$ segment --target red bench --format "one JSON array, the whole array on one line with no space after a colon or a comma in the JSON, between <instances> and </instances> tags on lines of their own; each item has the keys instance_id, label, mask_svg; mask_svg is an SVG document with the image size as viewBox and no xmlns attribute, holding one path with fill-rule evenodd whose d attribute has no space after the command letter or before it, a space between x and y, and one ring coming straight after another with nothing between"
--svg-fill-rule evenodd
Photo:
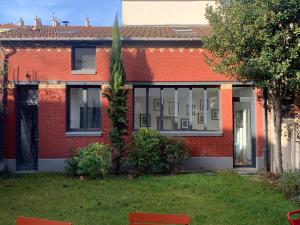
<instances>
[{"instance_id":1,"label":"red bench","mask_svg":"<svg viewBox=\"0 0 300 225\"><path fill-rule=\"evenodd\" d=\"M291 216L296 214L300 214L300 209L298 209L298 210L290 212L288 212L287 216L288 220L291 225L300 225L300 218L292 219L292 218Z\"/></svg>"},{"instance_id":2,"label":"red bench","mask_svg":"<svg viewBox=\"0 0 300 225\"><path fill-rule=\"evenodd\" d=\"M190 223L190 217L186 215L166 214L162 214L144 213L130 213L128 218L129 222L129 225L157 225L172 224L189 225Z\"/></svg>"},{"instance_id":3,"label":"red bench","mask_svg":"<svg viewBox=\"0 0 300 225\"><path fill-rule=\"evenodd\" d=\"M34 218L18 217L16 221L16 225L72 225L72 224L67 222L51 221L43 219Z\"/></svg>"}]
</instances>

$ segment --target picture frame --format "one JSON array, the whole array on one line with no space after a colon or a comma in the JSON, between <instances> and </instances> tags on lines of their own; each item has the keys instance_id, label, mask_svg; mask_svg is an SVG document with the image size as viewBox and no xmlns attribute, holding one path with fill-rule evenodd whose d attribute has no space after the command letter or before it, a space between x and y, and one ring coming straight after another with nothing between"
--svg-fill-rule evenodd
<instances>
[{"instance_id":1,"label":"picture frame","mask_svg":"<svg viewBox=\"0 0 300 225\"><path fill-rule=\"evenodd\" d=\"M175 115L175 102L169 102L168 105L168 114L173 115ZM178 104L178 110L177 108L178 111L178 115L179 113L179 101Z\"/></svg>"},{"instance_id":2,"label":"picture frame","mask_svg":"<svg viewBox=\"0 0 300 225\"><path fill-rule=\"evenodd\" d=\"M209 101L208 107L211 109L218 109L218 97L216 96L212 96L214 97L210 97L208 103Z\"/></svg>"},{"instance_id":3,"label":"picture frame","mask_svg":"<svg viewBox=\"0 0 300 225\"><path fill-rule=\"evenodd\" d=\"M188 129L189 127L189 119L187 118L181 118L181 129Z\"/></svg>"},{"instance_id":4,"label":"picture frame","mask_svg":"<svg viewBox=\"0 0 300 225\"><path fill-rule=\"evenodd\" d=\"M160 111L161 107L161 100L159 99L154 99L153 106L153 111Z\"/></svg>"},{"instance_id":5,"label":"picture frame","mask_svg":"<svg viewBox=\"0 0 300 225\"><path fill-rule=\"evenodd\" d=\"M217 109L211 109L211 120L219 120L219 110Z\"/></svg>"},{"instance_id":6,"label":"picture frame","mask_svg":"<svg viewBox=\"0 0 300 225\"><path fill-rule=\"evenodd\" d=\"M151 127L151 116L150 114L146 115L148 114L140 114L140 127Z\"/></svg>"},{"instance_id":7,"label":"picture frame","mask_svg":"<svg viewBox=\"0 0 300 225\"><path fill-rule=\"evenodd\" d=\"M195 111L196 107L195 105L192 105L192 115L195 116L195 113L196 109ZM189 105L186 105L186 113L188 117L189 115Z\"/></svg>"},{"instance_id":8,"label":"picture frame","mask_svg":"<svg viewBox=\"0 0 300 225\"><path fill-rule=\"evenodd\" d=\"M197 119L198 123L199 124L204 124L204 113L199 113L197 114L198 120Z\"/></svg>"},{"instance_id":9,"label":"picture frame","mask_svg":"<svg viewBox=\"0 0 300 225\"><path fill-rule=\"evenodd\" d=\"M176 114L175 113L175 103L173 102L169 102L168 105L168 113L172 115Z\"/></svg>"},{"instance_id":10,"label":"picture frame","mask_svg":"<svg viewBox=\"0 0 300 225\"><path fill-rule=\"evenodd\" d=\"M200 99L200 110L204 110L204 99Z\"/></svg>"}]
</instances>

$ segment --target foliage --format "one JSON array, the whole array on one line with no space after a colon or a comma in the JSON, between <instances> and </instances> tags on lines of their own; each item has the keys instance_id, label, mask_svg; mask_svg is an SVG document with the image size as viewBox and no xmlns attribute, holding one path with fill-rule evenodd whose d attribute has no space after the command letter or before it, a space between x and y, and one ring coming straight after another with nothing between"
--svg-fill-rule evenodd
<instances>
[{"instance_id":1,"label":"foliage","mask_svg":"<svg viewBox=\"0 0 300 225\"><path fill-rule=\"evenodd\" d=\"M162 136L156 131L152 129L146 128L142 128L134 134L132 138L132 142L129 148L129 152L128 161L130 166L135 169L142 173L148 173L163 172L165 171L174 173L178 171L181 160L189 157L189 148L183 138L177 138Z\"/></svg>"},{"instance_id":2,"label":"foliage","mask_svg":"<svg viewBox=\"0 0 300 225\"><path fill-rule=\"evenodd\" d=\"M131 167L143 173L152 173L160 170L161 162L161 158L162 140L161 136L158 132L151 129L145 128L141 128L140 130L133 134L132 141L129 149L128 162Z\"/></svg>"},{"instance_id":3,"label":"foliage","mask_svg":"<svg viewBox=\"0 0 300 225\"><path fill-rule=\"evenodd\" d=\"M300 5L298 0L253 0L249 1L241 0L231 0L225 4L221 4L216 8L208 7L206 15L212 28L212 34L204 41L204 47L208 49L210 53L206 55L207 62L211 65L214 70L242 82L251 82L255 86L263 89L267 88L274 113L275 140L276 142L275 148L276 152L277 172L282 173L281 141L282 103L289 93L293 93L300 88L300 30L299 26L300 16Z\"/></svg>"},{"instance_id":4,"label":"foliage","mask_svg":"<svg viewBox=\"0 0 300 225\"><path fill-rule=\"evenodd\" d=\"M175 137L165 137L164 142L164 148L162 152L162 158L165 159L165 163L166 167L167 170L172 173L176 173L180 168L180 163L182 159L186 159L189 158L190 154L189 155L190 150L189 146L187 144L184 139L185 138Z\"/></svg>"},{"instance_id":5,"label":"foliage","mask_svg":"<svg viewBox=\"0 0 300 225\"><path fill-rule=\"evenodd\" d=\"M112 52L110 60L110 74L109 87L105 88L103 95L107 98L109 102L108 109L108 115L110 119L111 123L111 130L109 135L109 139L113 148L113 160L116 164L116 172L119 172L122 159L125 157L125 143L123 138L127 133L127 121L126 114L128 109L126 104L127 100L128 90L125 88L126 78L125 72L123 66L121 50L121 44L118 21L116 16L112 37L113 37L112 46Z\"/></svg>"},{"instance_id":6,"label":"foliage","mask_svg":"<svg viewBox=\"0 0 300 225\"><path fill-rule=\"evenodd\" d=\"M289 172L284 172L279 180L278 188L288 197L297 197L300 193L300 171L287 171Z\"/></svg>"},{"instance_id":7,"label":"foliage","mask_svg":"<svg viewBox=\"0 0 300 225\"><path fill-rule=\"evenodd\" d=\"M65 162L65 171L68 176L77 176L79 173L78 162L79 164L79 159L78 155L74 155L76 156L69 156Z\"/></svg>"},{"instance_id":8,"label":"foliage","mask_svg":"<svg viewBox=\"0 0 300 225\"><path fill-rule=\"evenodd\" d=\"M76 225L115 225L126 224L129 212L156 212L186 214L191 216L193 225L199 224L204 225L220 224L225 225L239 225L243 224L252 225L281 225L286 224L286 212L296 209L298 205L288 200L272 186L263 182L258 182L245 176L227 175L217 173L213 175L202 173L171 176L143 176L135 180L118 177L110 177L105 180L91 180L83 181L66 177L59 174L48 174L38 173L36 174L17 174L0 177L0 211L1 225L15 225L15 218L21 216L39 217L61 221L69 221Z\"/></svg>"},{"instance_id":9,"label":"foliage","mask_svg":"<svg viewBox=\"0 0 300 225\"><path fill-rule=\"evenodd\" d=\"M101 143L94 143L78 150L78 155L69 157L66 161L66 170L67 174L72 175L83 175L87 176L91 178L97 178L101 177L102 179L106 175L111 164L111 152L109 146Z\"/></svg>"}]
</instances>

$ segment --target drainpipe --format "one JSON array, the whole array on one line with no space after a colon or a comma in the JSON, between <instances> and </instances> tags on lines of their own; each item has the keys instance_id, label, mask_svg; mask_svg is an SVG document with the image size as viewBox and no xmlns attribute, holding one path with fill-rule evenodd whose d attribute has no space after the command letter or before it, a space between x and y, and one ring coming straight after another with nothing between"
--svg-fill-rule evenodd
<instances>
[{"instance_id":1,"label":"drainpipe","mask_svg":"<svg viewBox=\"0 0 300 225\"><path fill-rule=\"evenodd\" d=\"M264 110L263 114L263 118L264 136L264 149L263 147L264 153L264 169L266 172L270 171L269 157L268 140L268 109L267 105L268 93L267 88L264 88L263 91L263 108Z\"/></svg>"},{"instance_id":2,"label":"drainpipe","mask_svg":"<svg viewBox=\"0 0 300 225\"><path fill-rule=\"evenodd\" d=\"M0 115L0 172L4 171L5 167L4 154L4 119L6 100L7 95L6 91L7 87L7 61L8 55L6 55L3 49L1 42L0 43L0 51L2 55L3 59L2 63L0 63L2 65L1 76L1 89Z\"/></svg>"}]
</instances>

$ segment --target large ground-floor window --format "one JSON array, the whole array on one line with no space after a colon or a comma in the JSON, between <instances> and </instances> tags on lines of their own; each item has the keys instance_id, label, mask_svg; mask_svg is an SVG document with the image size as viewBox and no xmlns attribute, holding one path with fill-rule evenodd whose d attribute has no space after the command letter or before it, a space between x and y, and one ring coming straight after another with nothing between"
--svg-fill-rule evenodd
<instances>
[{"instance_id":1,"label":"large ground-floor window","mask_svg":"<svg viewBox=\"0 0 300 225\"><path fill-rule=\"evenodd\" d=\"M67 131L95 131L100 130L100 87L90 86L68 86L68 97L67 112L68 110L67 119Z\"/></svg>"},{"instance_id":2,"label":"large ground-floor window","mask_svg":"<svg viewBox=\"0 0 300 225\"><path fill-rule=\"evenodd\" d=\"M156 130L165 131L220 131L220 120L219 87L203 87L199 86L189 87L171 87L134 87L134 129L136 130L142 127L149 127Z\"/></svg>"}]
</instances>

